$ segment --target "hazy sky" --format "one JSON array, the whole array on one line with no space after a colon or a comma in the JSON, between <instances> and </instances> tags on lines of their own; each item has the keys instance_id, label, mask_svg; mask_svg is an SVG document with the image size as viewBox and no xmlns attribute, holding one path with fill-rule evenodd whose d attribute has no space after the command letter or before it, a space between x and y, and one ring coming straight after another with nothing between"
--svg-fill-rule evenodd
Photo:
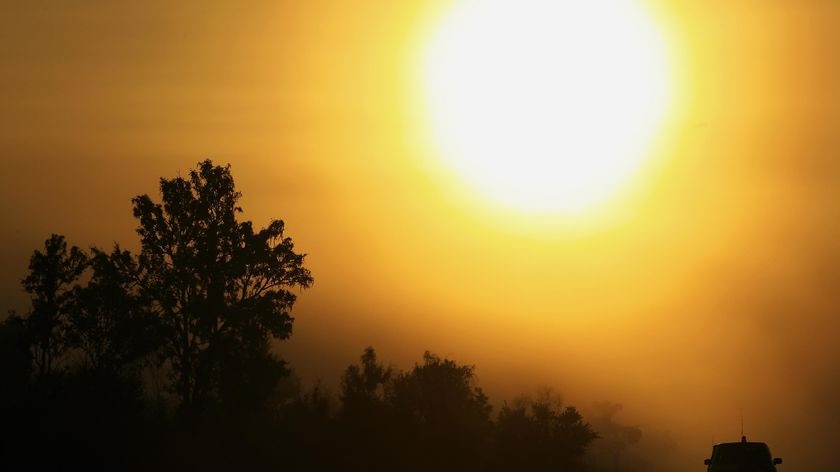
<instances>
[{"instance_id":1,"label":"hazy sky","mask_svg":"<svg viewBox=\"0 0 840 472\"><path fill-rule=\"evenodd\" d=\"M840 2L829 0L667 1L649 2L668 38L679 94L663 128L647 176L621 204L619 217L595 224L529 219L479 200L431 154L423 136L415 77L418 49L448 2L409 0L198 2L29 1L0 4L0 264L0 308L26 309L20 286L30 252L56 231L77 245L137 247L130 198L156 191L157 178L183 174L204 157L231 164L247 217L262 226L272 217L282 218L316 278L314 287L300 295L293 338L280 349L305 379L331 381L369 344L398 366L408 366L427 349L477 366L478 378L495 400L548 385L576 404L605 399L624 402L626 421L674 432L690 466L699 466L713 441L737 440L741 410L752 435L768 442L793 470L829 470L835 461L832 446L840 437L840 319Z\"/></svg>"}]
</instances>

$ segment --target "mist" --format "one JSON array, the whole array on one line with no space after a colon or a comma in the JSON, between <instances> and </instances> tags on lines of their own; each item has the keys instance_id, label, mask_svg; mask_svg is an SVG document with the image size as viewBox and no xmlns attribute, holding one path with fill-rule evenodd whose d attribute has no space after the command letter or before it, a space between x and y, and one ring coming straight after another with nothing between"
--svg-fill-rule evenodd
<instances>
[{"instance_id":1,"label":"mist","mask_svg":"<svg viewBox=\"0 0 840 472\"><path fill-rule=\"evenodd\" d=\"M7 39L0 48L0 101L7 105L0 115L0 265L0 309L26 313L31 302L21 286L31 254L54 232L80 247L140 249L131 199L140 194L157 195L159 178L186 174L202 158L231 164L245 217L261 227L281 217L316 282L297 292L291 337L271 344L306 389L321 385L336 396L343 372L371 345L383 363L407 372L429 352L472 367L496 414L506 401L550 389L595 425L609 404L620 404L613 424L640 430L640 439L619 453L627 470L699 469L715 443L739 440L742 432L751 440L766 442L785 463L779 469L834 470L833 446L840 440L840 320L840 161L839 56L836 52L840 6L832 2L792 1L687 4L647 1L668 32L678 95L645 167L609 211L577 220L526 215L486 202L429 152L416 107L416 90L407 76L419 43L446 2L312 2L263 2L244 9L213 0L202 7L158 1L124 10L97 1L75 8L34 3L9 6L0 24Z\"/></svg>"}]
</instances>

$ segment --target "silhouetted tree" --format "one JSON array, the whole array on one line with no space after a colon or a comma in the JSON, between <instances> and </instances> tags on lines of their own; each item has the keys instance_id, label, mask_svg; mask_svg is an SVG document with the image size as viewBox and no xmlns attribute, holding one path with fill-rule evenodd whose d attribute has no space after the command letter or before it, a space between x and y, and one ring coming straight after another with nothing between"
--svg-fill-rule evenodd
<instances>
[{"instance_id":1,"label":"silhouetted tree","mask_svg":"<svg viewBox=\"0 0 840 472\"><path fill-rule=\"evenodd\" d=\"M680 458L677 454L678 444L670 432L659 430L646 430L643 435L640 430L641 440L622 452L619 470L630 472L669 472L680 468Z\"/></svg>"},{"instance_id":2,"label":"silhouetted tree","mask_svg":"<svg viewBox=\"0 0 840 472\"><path fill-rule=\"evenodd\" d=\"M344 462L353 469L376 470L396 470L400 468L400 458L394 453L401 449L396 444L400 443L400 435L405 433L394 420L393 410L387 402L385 395L394 377L394 370L378 362L376 353L372 347L367 347L360 357L360 363L348 366L341 379L341 388L340 392L341 408L338 418L341 436L341 448Z\"/></svg>"},{"instance_id":3,"label":"silhouetted tree","mask_svg":"<svg viewBox=\"0 0 840 472\"><path fill-rule=\"evenodd\" d=\"M125 367L155 350L158 344L157 337L156 320L142 304L136 289L136 276L138 269L134 259L129 252L117 247L109 254L94 248L89 262L92 272L89 282L84 286L76 286L70 299L68 337L69 345L79 349L84 355L87 368L95 372L123 373Z\"/></svg>"},{"instance_id":4,"label":"silhouetted tree","mask_svg":"<svg viewBox=\"0 0 840 472\"><path fill-rule=\"evenodd\" d=\"M269 340L255 337L246 343L232 337L220 337L218 349L224 354L218 358L218 400L229 415L263 414L265 410L271 406L278 382L290 372L286 363L271 352Z\"/></svg>"},{"instance_id":5,"label":"silhouetted tree","mask_svg":"<svg viewBox=\"0 0 840 472\"><path fill-rule=\"evenodd\" d=\"M413 469L430 470L443 467L448 470L473 470L477 468L491 431L492 423L490 417L491 407L486 396L480 388L475 385L474 368L425 352L422 364L416 365L411 371L401 373L395 377L388 390L387 399L395 410L400 427L404 431L408 445L417 445L405 452L406 459Z\"/></svg>"},{"instance_id":6,"label":"silhouetted tree","mask_svg":"<svg viewBox=\"0 0 840 472\"><path fill-rule=\"evenodd\" d=\"M15 430L15 439L10 443L20 455L28 457L28 464L35 469L52 468L58 464L88 464L94 461L104 468L121 468L129 445L140 424L143 405L139 378L125 379L116 370L106 371L100 367L114 364L120 339L115 330L104 327L103 322L122 319L125 307L115 305L109 297L101 297L102 287L120 283L113 273L103 273L101 259L89 259L85 253L75 246L68 248L63 236L53 234L45 243L43 252L36 249L29 262L30 274L21 282L31 297L32 308L25 318L10 317L6 322L16 327L15 345L25 341L31 352L30 358L36 367L36 382L23 382L25 396L11 399L9 414L3 415L5 424ZM141 334L132 328L122 329L122 339L139 339ZM93 278L85 288L81 284L85 270L93 264L94 268ZM89 361L83 365L72 362L79 351L87 355ZM28 371L23 363L18 365L19 376Z\"/></svg>"},{"instance_id":7,"label":"silhouetted tree","mask_svg":"<svg viewBox=\"0 0 840 472\"><path fill-rule=\"evenodd\" d=\"M546 392L535 400L526 397L522 397L502 407L497 419L493 447L489 454L491 470L518 470L541 471L558 470L571 471L580 469L585 450L597 436L590 425L584 422L581 414L573 407L563 407L560 398Z\"/></svg>"},{"instance_id":8,"label":"silhouetted tree","mask_svg":"<svg viewBox=\"0 0 840 472\"><path fill-rule=\"evenodd\" d=\"M173 369L177 390L185 408L218 398L223 380L222 369L225 360L242 352L251 354L267 350L269 339L286 339L291 333L293 320L289 313L297 297L289 290L295 287L309 287L314 279L303 265L304 255L295 253L291 239L283 236L284 222L275 219L265 228L255 232L250 221L237 222L239 193L235 188L229 166L217 166L207 159L189 173L189 178L160 179L161 203L155 203L146 194L133 199L142 248L139 257L139 277L140 293L158 316L165 331L163 352Z\"/></svg>"},{"instance_id":9,"label":"silhouetted tree","mask_svg":"<svg viewBox=\"0 0 840 472\"><path fill-rule=\"evenodd\" d=\"M185 178L160 179L161 203L144 194L132 199L142 249L135 255L117 246L109 253L92 247L90 255L53 234L30 260L28 276L21 282L33 301L28 316L11 315L0 324L0 415L3 431L14 437L0 444L15 451L8 457L24 458L32 469L78 467L112 470L260 470L270 468L289 470L573 470L596 435L576 410L549 396L505 404L494 424L488 398L478 386L473 367L428 353L407 372L382 365L371 346L341 376L338 399L320 386L302 392L286 363L271 351L272 342L291 336L296 289L308 288L314 281L279 219L271 221L266 228L254 230L251 221L239 221L239 198L229 166L217 166L206 159ZM608 408L598 427L603 429L604 445L616 455L641 435L637 428L621 427L611 420L617 410ZM180 401L151 403L142 365L171 373L172 386Z\"/></svg>"},{"instance_id":10,"label":"silhouetted tree","mask_svg":"<svg viewBox=\"0 0 840 472\"><path fill-rule=\"evenodd\" d=\"M44 243L44 252L37 250L32 254L29 264L29 275L21 281L25 291L31 295L31 311L26 319L26 325L33 353L33 358L39 377L51 374L57 357L67 348L65 336L68 312L68 303L72 290L87 264L87 255L75 245L68 250L64 236L54 234Z\"/></svg>"},{"instance_id":11,"label":"silhouetted tree","mask_svg":"<svg viewBox=\"0 0 840 472\"><path fill-rule=\"evenodd\" d=\"M612 470L620 470L628 468L621 463L622 453L629 447L639 442L642 437L642 431L638 427L623 425L615 421L615 416L624 408L621 404L604 401L595 403L593 412L591 416L592 425L598 433L599 438L593 445L591 452L595 463Z\"/></svg>"},{"instance_id":12,"label":"silhouetted tree","mask_svg":"<svg viewBox=\"0 0 840 472\"><path fill-rule=\"evenodd\" d=\"M360 358L361 364L348 366L341 380L341 392L340 396L344 414L367 414L368 410L381 407L384 403L385 392L388 382L393 378L393 369L387 368L377 361L375 350L371 347L367 347Z\"/></svg>"}]
</instances>

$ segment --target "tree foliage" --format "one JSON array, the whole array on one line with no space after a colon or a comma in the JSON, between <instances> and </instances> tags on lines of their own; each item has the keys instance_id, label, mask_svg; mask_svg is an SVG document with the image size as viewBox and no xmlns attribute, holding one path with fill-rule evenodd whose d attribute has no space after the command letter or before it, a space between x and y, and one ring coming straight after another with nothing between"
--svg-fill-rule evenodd
<instances>
[{"instance_id":1,"label":"tree foliage","mask_svg":"<svg viewBox=\"0 0 840 472\"><path fill-rule=\"evenodd\" d=\"M597 436L592 427L583 421L582 415L573 407L563 407L560 398L548 392L534 399L522 397L502 407L498 416L494 441L494 469L499 470L530 470L534 471L549 470L577 470L582 467L581 460L588 447Z\"/></svg>"},{"instance_id":2,"label":"tree foliage","mask_svg":"<svg viewBox=\"0 0 840 472\"><path fill-rule=\"evenodd\" d=\"M224 361L238 355L263 359L270 339L286 339L291 333L293 320L289 312L297 298L290 289L309 287L314 279L303 264L304 255L296 253L291 239L284 236L283 220L274 220L265 228L255 231L250 221L238 222L240 192L236 191L229 166L217 166L207 159L185 178L160 179L161 203L156 203L147 195L138 196L133 201L142 248L138 258L138 281L141 296L159 318L165 334L163 352L173 369L177 390L185 406L200 404L219 397Z\"/></svg>"},{"instance_id":3,"label":"tree foliage","mask_svg":"<svg viewBox=\"0 0 840 472\"><path fill-rule=\"evenodd\" d=\"M470 442L482 436L489 429L491 408L488 398L476 384L473 366L461 365L452 360L439 357L427 351L423 357L423 363L415 365L410 371L401 373L396 376L388 392L389 400L395 408L420 430L421 434L438 438L441 442L454 447L465 442Z\"/></svg>"},{"instance_id":4,"label":"tree foliage","mask_svg":"<svg viewBox=\"0 0 840 472\"><path fill-rule=\"evenodd\" d=\"M156 350L159 331L156 327L156 321L140 300L134 278L137 270L133 255L117 247L109 254L93 247L89 265L92 273L87 285L75 287L70 300L67 336L69 345L78 349L83 353L87 368L99 372L121 373L127 367L144 356Z\"/></svg>"},{"instance_id":5,"label":"tree foliage","mask_svg":"<svg viewBox=\"0 0 840 472\"><path fill-rule=\"evenodd\" d=\"M68 315L68 308L72 292L80 276L87 266L87 255L75 245L68 249L64 236L54 234L44 242L44 251L35 250L30 259L29 266L29 275L21 281L24 288L31 297L31 311L26 320L30 342L33 350L33 359L39 376L48 375L54 370L56 358L68 348L65 333Z\"/></svg>"},{"instance_id":6,"label":"tree foliage","mask_svg":"<svg viewBox=\"0 0 840 472\"><path fill-rule=\"evenodd\" d=\"M459 364L455 361L425 352L422 363L416 364L409 370L386 375L382 368L370 364L360 372L373 374L367 376L368 391L377 384L384 382L385 421L380 422L385 426L383 443L390 445L389 449L395 453L391 458L392 465L403 470L428 470L446 468L466 470L478 468L492 428L491 409L488 398L477 384L473 366ZM362 361L375 359L371 350L363 354ZM394 431L399 431L399 439L392 438Z\"/></svg>"},{"instance_id":7,"label":"tree foliage","mask_svg":"<svg viewBox=\"0 0 840 472\"><path fill-rule=\"evenodd\" d=\"M13 439L5 445L36 468L80 465L119 470L197 469L216 470L282 468L286 470L556 470L575 471L597 434L576 410L549 395L506 403L494 418L488 397L478 385L474 367L426 352L421 361L405 371L382 364L371 346L343 373L337 398L320 385L303 391L285 362L272 352L272 342L291 336L296 291L311 286L313 279L279 219L256 231L250 221L241 221L240 198L228 166L218 166L206 159L186 176L160 180L160 202L144 194L132 199L141 249L135 255L117 245L109 252L91 247L89 254L54 234L30 257L29 274L22 282L33 304L25 316L10 315L0 326L0 410ZM609 458L614 460L641 435L639 429L617 425L611 420L617 409L607 408L596 424ZM148 395L156 371L169 373L168 389L178 398Z\"/></svg>"},{"instance_id":8,"label":"tree foliage","mask_svg":"<svg viewBox=\"0 0 840 472\"><path fill-rule=\"evenodd\" d=\"M341 399L345 414L353 414L357 412L364 412L384 402L385 391L394 374L393 369L386 367L377 361L377 356L373 347L367 347L360 357L360 364L355 364L348 366L341 379Z\"/></svg>"},{"instance_id":9,"label":"tree foliage","mask_svg":"<svg viewBox=\"0 0 840 472\"><path fill-rule=\"evenodd\" d=\"M593 404L592 423L599 433L599 439L593 445L591 452L598 458L597 462L603 467L608 467L616 470L623 469L623 454L630 447L637 444L642 438L642 430L635 426L624 425L616 421L616 417L624 407L620 404L607 401L603 401Z\"/></svg>"}]
</instances>

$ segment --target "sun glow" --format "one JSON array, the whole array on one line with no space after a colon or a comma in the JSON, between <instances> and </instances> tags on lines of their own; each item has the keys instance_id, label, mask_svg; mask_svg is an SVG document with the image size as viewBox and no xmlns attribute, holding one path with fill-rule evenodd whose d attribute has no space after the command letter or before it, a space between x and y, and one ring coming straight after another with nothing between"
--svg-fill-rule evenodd
<instances>
[{"instance_id":1,"label":"sun glow","mask_svg":"<svg viewBox=\"0 0 840 472\"><path fill-rule=\"evenodd\" d=\"M575 1L547 0L462 0L454 5L439 24L425 52L423 68L428 117L434 140L445 160L474 187L496 202L525 212L578 214L608 199L628 183L641 166L667 108L670 91L664 43L648 12L634 0L597 0Z\"/></svg>"}]
</instances>

